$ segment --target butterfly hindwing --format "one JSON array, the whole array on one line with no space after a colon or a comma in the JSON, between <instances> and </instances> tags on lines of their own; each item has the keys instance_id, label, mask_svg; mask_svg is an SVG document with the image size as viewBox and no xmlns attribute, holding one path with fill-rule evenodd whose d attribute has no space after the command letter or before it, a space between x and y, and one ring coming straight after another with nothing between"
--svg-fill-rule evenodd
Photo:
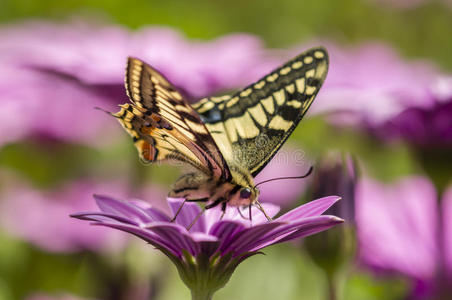
<instances>
[{"instance_id":1,"label":"butterfly hindwing","mask_svg":"<svg viewBox=\"0 0 452 300\"><path fill-rule=\"evenodd\" d=\"M254 177L272 158L290 135L309 108L325 79L328 69L328 54L324 48L314 48L301 54L251 85L232 95L217 97L206 98L193 105L213 137L216 143L222 152L228 164L236 164L247 168Z\"/></svg>"},{"instance_id":2,"label":"butterfly hindwing","mask_svg":"<svg viewBox=\"0 0 452 300\"><path fill-rule=\"evenodd\" d=\"M176 160L191 164L204 173L218 178L229 179L230 175L229 170L215 142L199 116L167 79L156 70L140 60L129 57L126 72L125 82L127 94L132 103L121 105L121 111L114 115L133 138L142 159L146 162L169 160Z\"/></svg>"}]
</instances>

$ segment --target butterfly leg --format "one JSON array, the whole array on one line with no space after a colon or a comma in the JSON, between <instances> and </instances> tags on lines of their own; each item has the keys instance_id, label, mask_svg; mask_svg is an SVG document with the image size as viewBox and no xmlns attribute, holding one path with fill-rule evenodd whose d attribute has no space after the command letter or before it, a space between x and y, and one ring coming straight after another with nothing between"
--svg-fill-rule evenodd
<instances>
[{"instance_id":1,"label":"butterfly leg","mask_svg":"<svg viewBox=\"0 0 452 300\"><path fill-rule=\"evenodd\" d=\"M205 210L205 207L203 208L202 209L195 218L190 224L187 228L187 231L189 231L192 227L198 220L201 217Z\"/></svg>"},{"instance_id":2,"label":"butterfly leg","mask_svg":"<svg viewBox=\"0 0 452 300\"><path fill-rule=\"evenodd\" d=\"M179 207L174 216L171 220L171 222L174 222L176 219L182 208L187 200L184 200L180 206Z\"/></svg>"},{"instance_id":3,"label":"butterfly leg","mask_svg":"<svg viewBox=\"0 0 452 300\"><path fill-rule=\"evenodd\" d=\"M220 220L222 220L226 212L227 204L228 203L224 202L223 201L221 209L222 211L222 215L220 216Z\"/></svg>"},{"instance_id":4,"label":"butterfly leg","mask_svg":"<svg viewBox=\"0 0 452 300\"><path fill-rule=\"evenodd\" d=\"M206 202L210 199L206 197L205 198L193 199L187 199L186 202Z\"/></svg>"},{"instance_id":5,"label":"butterfly leg","mask_svg":"<svg viewBox=\"0 0 452 300\"><path fill-rule=\"evenodd\" d=\"M258 208L264 215L267 219L268 221L272 221L272 218L267 215L265 211L260 202L256 201L256 204Z\"/></svg>"},{"instance_id":6,"label":"butterfly leg","mask_svg":"<svg viewBox=\"0 0 452 300\"><path fill-rule=\"evenodd\" d=\"M237 211L241 217L243 219L247 220L247 219L243 214L240 208L241 207L237 207Z\"/></svg>"},{"instance_id":7,"label":"butterfly leg","mask_svg":"<svg viewBox=\"0 0 452 300\"><path fill-rule=\"evenodd\" d=\"M222 198L219 198L210 204L203 207L202 209L195 218L192 222L187 228L187 230L190 230L193 225L194 225L204 212L206 210L214 207L222 203L222 210L223 212L220 218L220 220L222 219L225 213L226 209L226 202L224 201L225 199L221 197ZM200 199L191 199L185 200L188 202L205 202L209 200L209 198L202 198Z\"/></svg>"},{"instance_id":8,"label":"butterfly leg","mask_svg":"<svg viewBox=\"0 0 452 300\"><path fill-rule=\"evenodd\" d=\"M181 210L185 203L186 202L206 202L210 199L208 198L201 198L197 199L185 199L176 212L174 216L171 221L172 222L174 222L176 219Z\"/></svg>"},{"instance_id":9,"label":"butterfly leg","mask_svg":"<svg viewBox=\"0 0 452 300\"><path fill-rule=\"evenodd\" d=\"M225 198L221 197L219 198L211 203L211 204L205 206L205 209L210 209L217 206L221 203L223 202L227 203L225 202Z\"/></svg>"}]
</instances>

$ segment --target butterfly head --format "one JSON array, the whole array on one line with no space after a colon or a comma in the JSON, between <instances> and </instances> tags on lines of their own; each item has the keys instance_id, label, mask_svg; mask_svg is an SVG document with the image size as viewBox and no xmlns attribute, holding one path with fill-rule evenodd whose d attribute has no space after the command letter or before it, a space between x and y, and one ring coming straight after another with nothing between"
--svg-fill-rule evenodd
<instances>
[{"instance_id":1,"label":"butterfly head","mask_svg":"<svg viewBox=\"0 0 452 300\"><path fill-rule=\"evenodd\" d=\"M237 166L232 166L231 171L233 178L232 182L233 188L230 190L229 195L228 204L232 206L246 206L254 204L257 200L259 195L259 190L255 187L253 177L248 171Z\"/></svg>"},{"instance_id":2,"label":"butterfly head","mask_svg":"<svg viewBox=\"0 0 452 300\"><path fill-rule=\"evenodd\" d=\"M234 206L246 206L254 204L258 198L259 192L256 188L248 186L244 186L236 185L234 189L231 191L230 196L228 202L229 205Z\"/></svg>"}]
</instances>

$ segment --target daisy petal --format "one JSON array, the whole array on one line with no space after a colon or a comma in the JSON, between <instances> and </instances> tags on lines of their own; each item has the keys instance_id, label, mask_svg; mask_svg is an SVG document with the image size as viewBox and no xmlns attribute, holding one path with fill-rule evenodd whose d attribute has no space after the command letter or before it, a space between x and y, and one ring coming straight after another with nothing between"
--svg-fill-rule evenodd
<instances>
[{"instance_id":1,"label":"daisy petal","mask_svg":"<svg viewBox=\"0 0 452 300\"><path fill-rule=\"evenodd\" d=\"M186 228L188 228L191 224L190 232L205 232L205 225L204 218L200 218L196 219L199 215L201 213L201 209L198 204L191 202L186 202L182 199L174 198L168 198L168 202L171 209L173 213L173 217L179 210L179 212L175 221L175 222ZM192 222L196 220L196 221L192 226ZM183 209L180 209L182 205L183 205Z\"/></svg>"},{"instance_id":2,"label":"daisy petal","mask_svg":"<svg viewBox=\"0 0 452 300\"><path fill-rule=\"evenodd\" d=\"M329 197L324 197L317 200L312 201L292 210L280 217L275 220L278 221L287 221L285 222L294 221L303 218L320 215L324 212L336 202L342 198L335 196L327 196Z\"/></svg>"},{"instance_id":3,"label":"daisy petal","mask_svg":"<svg viewBox=\"0 0 452 300\"><path fill-rule=\"evenodd\" d=\"M152 218L146 214L146 212L139 207L130 203L128 203L109 197L101 195L94 195L97 204L102 211L106 213L116 214L117 215L132 219L133 220L138 223L147 223L152 221Z\"/></svg>"}]
</instances>

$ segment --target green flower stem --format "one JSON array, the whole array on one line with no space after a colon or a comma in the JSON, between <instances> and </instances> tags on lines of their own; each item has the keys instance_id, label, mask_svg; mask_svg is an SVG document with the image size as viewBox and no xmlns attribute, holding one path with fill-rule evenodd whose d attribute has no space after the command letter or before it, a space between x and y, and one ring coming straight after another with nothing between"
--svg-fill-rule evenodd
<instances>
[{"instance_id":1,"label":"green flower stem","mask_svg":"<svg viewBox=\"0 0 452 300\"><path fill-rule=\"evenodd\" d=\"M192 299L193 300L211 300L214 293L207 290L201 290L203 289L197 290L195 289L191 291Z\"/></svg>"},{"instance_id":2,"label":"green flower stem","mask_svg":"<svg viewBox=\"0 0 452 300\"><path fill-rule=\"evenodd\" d=\"M327 299L330 300L337 300L337 287L335 283L335 279L334 276L327 276L328 278L327 282L328 286L328 294Z\"/></svg>"},{"instance_id":3,"label":"green flower stem","mask_svg":"<svg viewBox=\"0 0 452 300\"><path fill-rule=\"evenodd\" d=\"M211 300L215 292L225 286L239 263L246 258L259 253L257 252L245 253L238 257L234 257L230 254L222 256L218 253L210 256L202 253L195 257L186 252L184 252L181 258L166 252L165 254L171 259L177 268L180 276L185 285L190 289L193 300Z\"/></svg>"}]
</instances>

